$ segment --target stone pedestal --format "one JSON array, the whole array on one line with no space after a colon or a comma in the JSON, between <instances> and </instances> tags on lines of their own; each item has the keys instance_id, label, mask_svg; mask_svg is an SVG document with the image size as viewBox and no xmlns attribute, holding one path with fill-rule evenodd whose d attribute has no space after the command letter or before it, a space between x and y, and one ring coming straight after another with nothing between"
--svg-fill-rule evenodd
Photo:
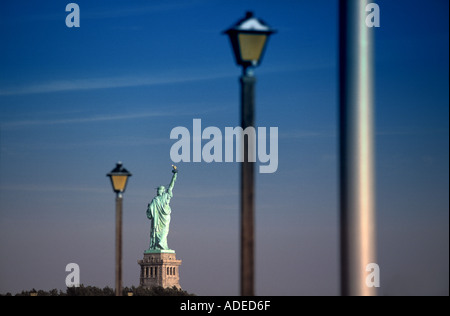
<instances>
[{"instance_id":1,"label":"stone pedestal","mask_svg":"<svg viewBox=\"0 0 450 316\"><path fill-rule=\"evenodd\" d=\"M145 251L143 260L137 260L141 268L140 277L140 286L147 288L150 288L154 286L160 286L164 288L171 288L174 286L181 290L179 282L179 268L183 260L177 260L175 252L171 250L167 251L161 250L163 251Z\"/></svg>"}]
</instances>

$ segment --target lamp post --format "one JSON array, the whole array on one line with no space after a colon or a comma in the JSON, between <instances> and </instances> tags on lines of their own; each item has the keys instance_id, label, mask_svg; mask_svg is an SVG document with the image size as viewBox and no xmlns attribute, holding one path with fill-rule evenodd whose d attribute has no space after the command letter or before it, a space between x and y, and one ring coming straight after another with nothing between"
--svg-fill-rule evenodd
<instances>
[{"instance_id":1,"label":"lamp post","mask_svg":"<svg viewBox=\"0 0 450 316\"><path fill-rule=\"evenodd\" d=\"M374 51L373 30L365 24L367 0L341 0L339 4L340 38L340 154L340 227L341 265L341 291L343 295L356 296L373 296L377 294L376 287L370 287L366 284L367 270L367 264L376 263L376 244L375 203L374 122L374 85L373 66Z\"/></svg>"},{"instance_id":2,"label":"lamp post","mask_svg":"<svg viewBox=\"0 0 450 316\"><path fill-rule=\"evenodd\" d=\"M243 67L243 73L240 78L241 90L241 126L244 130L248 127L254 126L254 112L255 102L254 95L256 79L253 74L253 68L260 64L268 41L269 36L275 32L263 21L255 17L252 12L247 12L246 16L223 33L228 34L237 64ZM248 148L254 148L253 144L249 144L251 137L243 138L244 146L243 161L241 164L241 296L253 296L254 294L254 162L250 161Z\"/></svg>"},{"instance_id":3,"label":"lamp post","mask_svg":"<svg viewBox=\"0 0 450 316\"><path fill-rule=\"evenodd\" d=\"M123 194L125 191L128 179L132 174L127 170L123 167L121 162L118 162L113 170L106 175L110 178L113 190L116 194L116 237L115 241L116 247L116 251L115 260L116 264L115 271L115 292L116 296L122 296L122 218L123 198Z\"/></svg>"}]
</instances>

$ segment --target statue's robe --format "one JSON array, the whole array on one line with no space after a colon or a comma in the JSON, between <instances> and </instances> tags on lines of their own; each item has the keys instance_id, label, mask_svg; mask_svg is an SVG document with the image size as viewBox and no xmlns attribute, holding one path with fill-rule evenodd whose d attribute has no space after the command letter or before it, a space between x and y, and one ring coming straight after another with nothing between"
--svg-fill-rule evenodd
<instances>
[{"instance_id":1,"label":"statue's robe","mask_svg":"<svg viewBox=\"0 0 450 316\"><path fill-rule=\"evenodd\" d=\"M150 243L149 250L169 250L167 241L167 237L169 232L169 226L171 218L171 209L169 204L172 197L172 190L170 187L168 190L160 195L156 196L151 202L148 207L147 212L147 217L151 220Z\"/></svg>"}]
</instances>

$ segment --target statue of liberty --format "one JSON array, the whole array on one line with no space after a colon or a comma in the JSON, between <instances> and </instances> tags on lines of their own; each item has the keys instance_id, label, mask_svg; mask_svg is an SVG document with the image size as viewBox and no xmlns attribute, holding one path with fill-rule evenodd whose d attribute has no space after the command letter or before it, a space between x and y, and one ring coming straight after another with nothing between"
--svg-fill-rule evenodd
<instances>
[{"instance_id":1,"label":"statue of liberty","mask_svg":"<svg viewBox=\"0 0 450 316\"><path fill-rule=\"evenodd\" d=\"M173 175L169 186L167 189L163 186L159 186L157 189L157 195L148 205L147 211L146 213L149 220L151 220L150 241L150 246L146 253L157 252L175 252L168 247L167 239L171 217L170 201L173 195L172 192L177 176L177 169L174 165L172 171Z\"/></svg>"}]
</instances>

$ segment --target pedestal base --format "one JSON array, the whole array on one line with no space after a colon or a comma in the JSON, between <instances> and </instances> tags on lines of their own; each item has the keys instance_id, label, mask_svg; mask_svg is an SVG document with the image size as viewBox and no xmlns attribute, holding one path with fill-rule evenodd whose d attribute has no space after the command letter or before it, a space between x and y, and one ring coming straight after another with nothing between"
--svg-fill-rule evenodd
<instances>
[{"instance_id":1,"label":"pedestal base","mask_svg":"<svg viewBox=\"0 0 450 316\"><path fill-rule=\"evenodd\" d=\"M173 250L166 250L156 249L152 250L154 249L149 250L151 249L144 251L144 254L149 254L166 253L170 253L174 254L176 252Z\"/></svg>"},{"instance_id":2,"label":"pedestal base","mask_svg":"<svg viewBox=\"0 0 450 316\"><path fill-rule=\"evenodd\" d=\"M140 286L147 288L150 288L154 286L160 286L164 288L171 288L174 286L180 289L179 280L179 267L181 266L182 260L177 260L176 257L175 251L172 250L168 251L150 251L145 251L143 260L137 260L141 268L140 277Z\"/></svg>"}]
</instances>

